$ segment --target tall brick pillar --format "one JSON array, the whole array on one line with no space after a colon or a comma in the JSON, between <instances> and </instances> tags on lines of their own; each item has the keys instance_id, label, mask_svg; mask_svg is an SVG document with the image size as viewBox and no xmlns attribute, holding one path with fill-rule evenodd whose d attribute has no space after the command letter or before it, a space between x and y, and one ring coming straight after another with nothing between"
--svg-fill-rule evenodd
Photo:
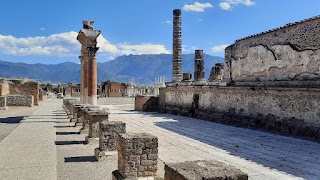
<instances>
[{"instance_id":1,"label":"tall brick pillar","mask_svg":"<svg viewBox=\"0 0 320 180\"><path fill-rule=\"evenodd\" d=\"M89 57L88 64L88 103L92 105L97 105L97 70L96 53L99 48L97 47L88 47L88 53Z\"/></svg>"},{"instance_id":2,"label":"tall brick pillar","mask_svg":"<svg viewBox=\"0 0 320 180\"><path fill-rule=\"evenodd\" d=\"M84 102L84 63L83 56L79 56L81 68L80 71L80 100L83 104Z\"/></svg>"},{"instance_id":3,"label":"tall brick pillar","mask_svg":"<svg viewBox=\"0 0 320 180\"><path fill-rule=\"evenodd\" d=\"M83 84L82 102L87 103L92 105L96 105L97 103L97 71L96 56L96 52L100 48L96 47L97 43L97 38L100 34L102 32L98 30L94 30L93 27L94 21L90 20L84 20L83 23L83 29L81 29L78 35L77 39L81 44L82 45L81 49L81 53L83 68L83 74L81 83Z\"/></svg>"}]
</instances>

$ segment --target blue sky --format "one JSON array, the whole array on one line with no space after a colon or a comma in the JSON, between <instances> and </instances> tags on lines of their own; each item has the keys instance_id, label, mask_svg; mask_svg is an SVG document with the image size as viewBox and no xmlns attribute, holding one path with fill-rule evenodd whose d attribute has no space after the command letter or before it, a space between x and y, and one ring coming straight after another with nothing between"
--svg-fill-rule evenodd
<instances>
[{"instance_id":1,"label":"blue sky","mask_svg":"<svg viewBox=\"0 0 320 180\"><path fill-rule=\"evenodd\" d=\"M98 38L100 49L98 55L98 62L105 62L113 59L121 55L171 53L172 45L172 9L182 9L183 43L183 52L187 54L194 53L194 49L203 49L206 54L224 57L223 48L237 39L311 17L320 14L320 0L200 0L196 1L190 0L99 0L92 1L78 0L31 0L25 1L17 0L1 1L0 22L0 60L15 62L54 64L67 61L79 63L80 45L75 38L82 27L82 19L90 19L95 21L95 29L102 31L102 36Z\"/></svg>"}]
</instances>

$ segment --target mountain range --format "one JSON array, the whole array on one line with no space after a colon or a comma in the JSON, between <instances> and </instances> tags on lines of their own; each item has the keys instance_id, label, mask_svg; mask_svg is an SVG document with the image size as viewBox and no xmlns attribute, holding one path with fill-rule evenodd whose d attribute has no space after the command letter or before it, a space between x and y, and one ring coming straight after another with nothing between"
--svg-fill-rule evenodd
<instances>
[{"instance_id":1,"label":"mountain range","mask_svg":"<svg viewBox=\"0 0 320 180\"><path fill-rule=\"evenodd\" d=\"M168 54L160 54L156 55L128 55L120 56L110 62L98 63L98 82L106 81L108 80L122 82L128 82L130 79L139 84L153 84L156 76L165 75L166 81L170 81L172 77L172 55ZM22 77L32 79L44 83L66 83L71 82L76 83L80 83L80 65L72 62L66 62L58 64L38 64L15 63L3 61L0 61L0 77L11 78L15 78ZM208 78L211 69L215 63L223 63L225 58L204 54L206 79ZM182 68L183 72L194 73L194 54L188 54L183 56L183 64Z\"/></svg>"}]
</instances>

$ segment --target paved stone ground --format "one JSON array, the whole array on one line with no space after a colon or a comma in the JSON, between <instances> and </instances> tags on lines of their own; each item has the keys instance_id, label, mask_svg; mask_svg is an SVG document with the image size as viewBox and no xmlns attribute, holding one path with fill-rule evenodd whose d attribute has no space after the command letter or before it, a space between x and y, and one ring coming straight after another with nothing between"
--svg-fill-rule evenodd
<instances>
[{"instance_id":1,"label":"paved stone ground","mask_svg":"<svg viewBox=\"0 0 320 180\"><path fill-rule=\"evenodd\" d=\"M34 112L38 107L36 106L32 107L10 107L6 110L0 110L0 141L1 141L7 136L16 128L20 125L20 123L23 118L28 116Z\"/></svg>"},{"instance_id":2,"label":"paved stone ground","mask_svg":"<svg viewBox=\"0 0 320 180\"><path fill-rule=\"evenodd\" d=\"M132 111L133 106L127 105L114 105L106 105L111 111L109 120L118 121L124 121L127 125L127 132L146 132L158 136L159 140L159 159L166 163L181 162L189 160L210 159L217 160L234 166L249 174L250 179L260 180L271 179L269 180L300 179L308 179L313 180L320 179L320 143L276 134L224 125L190 118L158 113L142 113ZM101 99L100 104L107 104L108 99L105 99L106 103Z\"/></svg>"},{"instance_id":3,"label":"paved stone ground","mask_svg":"<svg viewBox=\"0 0 320 180\"><path fill-rule=\"evenodd\" d=\"M257 180L261 179L265 180L308 179L313 180L320 179L320 143L275 134L223 125L190 118L158 113L142 113L133 111L133 98L100 98L98 102L101 106L109 107L111 112L109 120L127 122L127 132L146 132L155 135L159 138L159 159L166 163L203 159L212 159L236 166L249 175L250 179ZM62 108L62 100L54 97L43 102L29 117L25 118L16 129L0 142L0 179L100 179L111 179L111 172L117 168L116 160L104 162L96 162L93 156L94 150L99 145L84 145L85 134L78 134L80 127L76 127L68 119Z\"/></svg>"},{"instance_id":4,"label":"paved stone ground","mask_svg":"<svg viewBox=\"0 0 320 180\"><path fill-rule=\"evenodd\" d=\"M0 180L25 179L39 180L46 179L56 179L56 148L54 143L56 136L54 127L56 118L55 109L56 103L62 104L52 99L48 99L40 105L30 116L23 118L18 127L14 130L0 142ZM16 114L20 113L18 110Z\"/></svg>"}]
</instances>

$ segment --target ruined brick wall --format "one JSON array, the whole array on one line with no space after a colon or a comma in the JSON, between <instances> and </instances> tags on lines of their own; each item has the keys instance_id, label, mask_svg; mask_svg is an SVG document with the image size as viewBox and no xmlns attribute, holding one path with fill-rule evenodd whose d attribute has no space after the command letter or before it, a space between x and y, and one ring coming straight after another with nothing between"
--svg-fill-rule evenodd
<instances>
[{"instance_id":1,"label":"ruined brick wall","mask_svg":"<svg viewBox=\"0 0 320 180\"><path fill-rule=\"evenodd\" d=\"M39 85L37 82L31 81L23 82L20 80L10 80L9 86L10 88L10 95L33 95L34 105L38 105L39 99L39 90L38 92Z\"/></svg>"},{"instance_id":2,"label":"ruined brick wall","mask_svg":"<svg viewBox=\"0 0 320 180\"><path fill-rule=\"evenodd\" d=\"M225 58L226 70L225 79L232 78L235 82L272 81L303 81L307 80L312 81L320 80L320 72L319 68L320 64L320 17L315 17L297 23L285 25L286 26L248 37L238 40L232 45L226 48L225 53Z\"/></svg>"},{"instance_id":3,"label":"ruined brick wall","mask_svg":"<svg viewBox=\"0 0 320 180\"><path fill-rule=\"evenodd\" d=\"M138 111L157 111L158 109L159 104L158 101L158 97L148 96L136 96L135 99L135 110Z\"/></svg>"},{"instance_id":4,"label":"ruined brick wall","mask_svg":"<svg viewBox=\"0 0 320 180\"><path fill-rule=\"evenodd\" d=\"M277 88L257 88L235 87L180 87L174 88L169 87L160 89L159 104L162 111L170 113L196 117L227 124L231 124L241 126L263 128L270 130L280 131L291 134L302 135L320 138L320 90Z\"/></svg>"},{"instance_id":5,"label":"ruined brick wall","mask_svg":"<svg viewBox=\"0 0 320 180\"><path fill-rule=\"evenodd\" d=\"M120 83L115 82L112 82L108 83L105 87L105 92L106 96L111 97L120 97L124 96L125 92L125 87Z\"/></svg>"}]
</instances>

